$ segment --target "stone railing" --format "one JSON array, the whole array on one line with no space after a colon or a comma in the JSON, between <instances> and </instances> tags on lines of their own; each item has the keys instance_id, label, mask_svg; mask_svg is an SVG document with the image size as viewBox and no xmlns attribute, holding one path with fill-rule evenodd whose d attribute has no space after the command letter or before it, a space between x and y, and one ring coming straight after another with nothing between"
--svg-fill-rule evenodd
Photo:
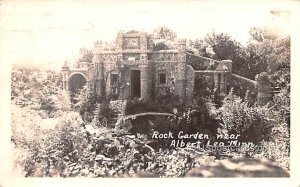
<instances>
[{"instance_id":1,"label":"stone railing","mask_svg":"<svg viewBox=\"0 0 300 187\"><path fill-rule=\"evenodd\" d=\"M210 58L205 57L192 54L187 52L187 64L191 65L195 70L215 70L218 65L221 62Z\"/></svg>"},{"instance_id":2,"label":"stone railing","mask_svg":"<svg viewBox=\"0 0 300 187\"><path fill-rule=\"evenodd\" d=\"M235 74L232 74L232 86L237 86L245 89L251 91L255 91L253 92L257 93L257 101L260 106L267 104L271 99L272 95L271 84L269 79L267 73L263 72L256 76L255 81Z\"/></svg>"},{"instance_id":3,"label":"stone railing","mask_svg":"<svg viewBox=\"0 0 300 187\"><path fill-rule=\"evenodd\" d=\"M236 74L232 74L231 81L232 79L232 85L237 86L237 85L242 87L248 90L254 90L256 87L257 82L255 81L244 77Z\"/></svg>"},{"instance_id":4,"label":"stone railing","mask_svg":"<svg viewBox=\"0 0 300 187\"><path fill-rule=\"evenodd\" d=\"M130 115L120 117L116 123L116 126L118 126L125 122L126 120L130 120L135 119L138 117L149 116L162 116L171 117L175 117L175 115L170 113L166 113L150 112L145 112L147 113L142 113Z\"/></svg>"}]
</instances>

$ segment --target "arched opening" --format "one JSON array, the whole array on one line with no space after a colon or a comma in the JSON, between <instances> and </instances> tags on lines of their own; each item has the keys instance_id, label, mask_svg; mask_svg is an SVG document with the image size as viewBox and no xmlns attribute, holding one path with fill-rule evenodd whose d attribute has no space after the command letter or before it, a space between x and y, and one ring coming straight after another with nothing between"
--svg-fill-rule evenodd
<instances>
[{"instance_id":1,"label":"arched opening","mask_svg":"<svg viewBox=\"0 0 300 187\"><path fill-rule=\"evenodd\" d=\"M71 74L69 81L69 83L70 87L69 87L72 94L72 95L78 93L79 90L83 88L83 87L86 83L87 82L85 77L81 74L80 73L76 73L72 75Z\"/></svg>"},{"instance_id":2,"label":"arched opening","mask_svg":"<svg viewBox=\"0 0 300 187\"><path fill-rule=\"evenodd\" d=\"M199 75L195 77L194 88L194 93L196 97L202 97L204 98L212 94L214 88L213 81L211 76L201 75Z\"/></svg>"}]
</instances>

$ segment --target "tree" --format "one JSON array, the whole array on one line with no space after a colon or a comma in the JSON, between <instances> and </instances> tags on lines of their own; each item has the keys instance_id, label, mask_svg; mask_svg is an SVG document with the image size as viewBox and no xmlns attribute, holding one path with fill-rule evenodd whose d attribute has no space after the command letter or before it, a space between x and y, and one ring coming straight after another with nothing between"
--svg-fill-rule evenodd
<instances>
[{"instance_id":1,"label":"tree","mask_svg":"<svg viewBox=\"0 0 300 187\"><path fill-rule=\"evenodd\" d=\"M227 34L222 33L218 33L212 32L211 34L207 34L204 38L204 39L199 40L195 40L194 45L194 49L195 47L198 51L199 55L211 58L218 60L232 60L233 62L233 73L234 73L250 78L254 78L256 74L252 75L254 76L249 75L248 58L248 54L246 48L242 46L242 45Z\"/></svg>"},{"instance_id":2,"label":"tree","mask_svg":"<svg viewBox=\"0 0 300 187\"><path fill-rule=\"evenodd\" d=\"M216 59L219 60L226 60L230 59L234 61L239 60L243 54L244 53L243 48L240 43L231 38L232 37L227 34L222 33L218 34L214 32L211 34L207 34L205 38L204 39L205 43L212 48L216 55L215 56Z\"/></svg>"},{"instance_id":3,"label":"tree","mask_svg":"<svg viewBox=\"0 0 300 187\"><path fill-rule=\"evenodd\" d=\"M164 50L172 48L177 37L177 33L172 30L164 26L163 26L154 30L153 34L154 38L153 43L154 41L154 49L155 51L160 50Z\"/></svg>"},{"instance_id":4,"label":"tree","mask_svg":"<svg viewBox=\"0 0 300 187\"><path fill-rule=\"evenodd\" d=\"M157 39L162 39L168 41L175 41L176 37L177 39L177 34L172 30L164 26L163 26L161 27L160 27L154 30L154 38Z\"/></svg>"},{"instance_id":5,"label":"tree","mask_svg":"<svg viewBox=\"0 0 300 187\"><path fill-rule=\"evenodd\" d=\"M289 36L280 36L274 33L267 29L257 28L252 28L250 31L251 38L248 44L247 49L249 53L249 61L250 61L249 65L251 69L256 69L256 71L265 71L272 74L282 67L289 67L290 61L290 40Z\"/></svg>"},{"instance_id":6,"label":"tree","mask_svg":"<svg viewBox=\"0 0 300 187\"><path fill-rule=\"evenodd\" d=\"M187 45L187 50L192 52L193 53L197 55L204 56L202 57L214 58L215 54L212 50L210 50L211 48L208 43L207 43L202 39L197 39L193 41L192 40L188 40Z\"/></svg>"}]
</instances>

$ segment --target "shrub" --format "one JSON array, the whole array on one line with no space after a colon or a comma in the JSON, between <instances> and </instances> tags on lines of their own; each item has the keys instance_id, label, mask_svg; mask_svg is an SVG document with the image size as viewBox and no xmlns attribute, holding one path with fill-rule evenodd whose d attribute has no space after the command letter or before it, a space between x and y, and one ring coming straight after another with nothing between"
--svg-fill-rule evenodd
<instances>
[{"instance_id":1,"label":"shrub","mask_svg":"<svg viewBox=\"0 0 300 187\"><path fill-rule=\"evenodd\" d=\"M270 141L262 141L261 144L264 148L262 151L254 155L253 156L253 157L261 159L265 158L273 161L278 165L283 168L287 170L289 170L290 166L290 132L289 124L285 122L285 120L286 119L282 118L282 115L280 111L274 111L275 121L273 126L269 135L270 137Z\"/></svg>"},{"instance_id":2,"label":"shrub","mask_svg":"<svg viewBox=\"0 0 300 187\"><path fill-rule=\"evenodd\" d=\"M288 170L289 169L290 143L290 134L288 121L283 117L287 114L281 110L286 111L283 103L283 109L279 110L273 106L272 108L252 106L250 108L246 98L244 101L240 98L235 96L231 92L224 100L222 107L216 110L216 117L221 123L219 130L225 133L229 134L233 133L241 135L238 141L247 141L252 142L263 148L262 151L248 152L245 154L255 158L272 160L280 166ZM284 98L282 102L288 101ZM274 97L278 99L278 96Z\"/></svg>"},{"instance_id":3,"label":"shrub","mask_svg":"<svg viewBox=\"0 0 300 187\"><path fill-rule=\"evenodd\" d=\"M15 66L12 71L11 95L12 103L13 103L23 107L28 107L32 109L41 111L40 113L46 114L45 116L53 117L57 111L55 104L55 99L57 95L61 95L62 87L61 76L59 73L52 71L42 71L34 69L15 68Z\"/></svg>"},{"instance_id":4,"label":"shrub","mask_svg":"<svg viewBox=\"0 0 300 187\"><path fill-rule=\"evenodd\" d=\"M20 124L13 120L13 142L17 150L24 151L28 154L18 156L15 164L21 165L26 173L26 176L46 176L63 175L64 169L67 167L66 162L71 160L76 161L80 160L83 150L87 144L86 133L83 132L80 127L81 121L79 116L75 113L70 112L62 115L58 123L54 129L46 130L42 130L37 121L24 121L25 126L19 127ZM15 119L14 115L13 119ZM22 133L26 132L26 134Z\"/></svg>"},{"instance_id":5,"label":"shrub","mask_svg":"<svg viewBox=\"0 0 300 187\"><path fill-rule=\"evenodd\" d=\"M221 128L228 130L229 133L240 134L241 140L245 141L249 141L255 143L257 143L263 140L268 140L269 133L272 124L268 118L271 112L265 107L249 106L247 101L244 101L240 98L234 95L231 90L231 93L224 99L223 104L217 111L216 117L220 122Z\"/></svg>"},{"instance_id":6,"label":"shrub","mask_svg":"<svg viewBox=\"0 0 300 187\"><path fill-rule=\"evenodd\" d=\"M20 137L18 126L14 126L14 138L15 148L19 153L15 164L20 164L25 171L26 176L52 176L69 177L76 176L99 177L124 177L133 176L143 172L150 172L162 177L167 176L167 177L182 176L196 163L196 159L201 155L197 155L191 150L180 149L171 151L167 149L156 151L148 145L146 141L128 136L114 136L111 129L104 127L97 127L91 124L86 124L85 127L81 126L82 121L77 113L68 112L63 115L54 129L44 131L39 129L37 124L28 123L32 131L28 129L23 129L31 135L26 138Z\"/></svg>"}]
</instances>

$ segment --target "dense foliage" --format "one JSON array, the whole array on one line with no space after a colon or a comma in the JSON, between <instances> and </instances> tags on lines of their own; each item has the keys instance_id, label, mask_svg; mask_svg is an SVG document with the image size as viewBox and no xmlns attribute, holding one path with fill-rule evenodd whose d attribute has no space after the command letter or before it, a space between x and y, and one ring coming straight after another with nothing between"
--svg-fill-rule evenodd
<instances>
[{"instance_id":1,"label":"dense foliage","mask_svg":"<svg viewBox=\"0 0 300 187\"><path fill-rule=\"evenodd\" d=\"M177 33L172 30L166 27L162 26L157 28L153 31L153 49L154 51L165 50L174 48L176 37L177 39Z\"/></svg>"},{"instance_id":2,"label":"dense foliage","mask_svg":"<svg viewBox=\"0 0 300 187\"><path fill-rule=\"evenodd\" d=\"M146 140L135 138L131 136L114 136L112 129L97 125L92 123L82 126L83 122L78 114L73 112L64 113L57 122L54 129L42 129L39 125L39 119L34 118L32 113L24 115L23 110L20 109L21 113L13 113L13 124L19 127L13 126L13 141L15 148L16 164L20 164L23 168L26 176L59 176L64 177L77 176L100 177L126 177L149 172L158 176L162 176L171 177L184 175L191 167L203 161L200 157L208 154L192 154L194 151L185 149L173 150L164 149L154 150L148 145ZM22 120L26 126L20 125Z\"/></svg>"},{"instance_id":3,"label":"dense foliage","mask_svg":"<svg viewBox=\"0 0 300 187\"><path fill-rule=\"evenodd\" d=\"M65 91L62 90L62 86L61 77L60 73L53 71L42 71L35 69L18 68L14 67L12 71L11 96L12 102L23 107L29 107L30 109L38 111L40 116L49 117L56 117L59 113L70 109L71 105L68 95Z\"/></svg>"},{"instance_id":4,"label":"dense foliage","mask_svg":"<svg viewBox=\"0 0 300 187\"><path fill-rule=\"evenodd\" d=\"M243 99L234 95L232 91L223 101L223 105L219 108L213 108L211 112L215 118L220 121L220 125L218 131L224 134L239 134L241 135L238 140L242 142L251 142L262 147L262 151L255 152L243 152L247 155L255 158L272 160L280 166L288 170L289 170L290 138L289 118L285 114L285 118L282 118L282 111L273 108L269 108L266 106L255 106L257 105L250 106L247 99L247 96ZM276 97L278 97L279 93Z\"/></svg>"},{"instance_id":5,"label":"dense foliage","mask_svg":"<svg viewBox=\"0 0 300 187\"><path fill-rule=\"evenodd\" d=\"M266 28L252 28L249 32L251 37L246 46L242 45L233 38L227 34L214 32L206 35L203 39L199 39L194 41L190 41L189 43L188 49L194 51L198 54L207 57L213 58L219 60L225 60L229 59L233 61L233 73L252 79L254 79L256 75L262 72L267 72L271 75L277 71L282 67L290 67L290 40L289 36L281 36Z\"/></svg>"},{"instance_id":6,"label":"dense foliage","mask_svg":"<svg viewBox=\"0 0 300 187\"><path fill-rule=\"evenodd\" d=\"M216 117L221 121L221 128L228 130L228 133L240 134L243 141L248 141L256 143L262 142L260 141L269 139L269 134L271 123L269 118L271 114L268 108L264 107L250 106L247 100L242 101L244 100L234 95L232 90L229 95L223 100L223 104L217 111Z\"/></svg>"}]
</instances>

